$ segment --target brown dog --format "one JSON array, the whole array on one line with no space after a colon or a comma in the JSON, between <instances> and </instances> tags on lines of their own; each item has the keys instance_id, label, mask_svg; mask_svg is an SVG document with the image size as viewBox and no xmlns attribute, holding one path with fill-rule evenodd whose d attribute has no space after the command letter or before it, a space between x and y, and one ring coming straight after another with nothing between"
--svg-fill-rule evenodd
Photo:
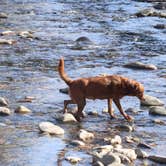
<instances>
[{"instance_id":1,"label":"brown dog","mask_svg":"<svg viewBox=\"0 0 166 166\"><path fill-rule=\"evenodd\" d=\"M64 113L67 112L67 105L70 104L77 104L78 108L78 110L76 114L76 118L79 122L81 117L83 117L83 113L82 112L86 103L86 98L89 99L107 99L108 103L108 111L111 117L115 118L112 107L112 100L113 100L120 112L124 117L126 120L131 121L133 117L131 117L124 112L122 108L120 103L120 99L125 96L135 96L139 98L140 100L144 100L144 89L143 85L133 80L117 75L99 76L86 78L82 78L74 80L73 80L67 76L64 70L64 61L62 57L59 62L59 64L58 68L60 77L64 80L69 87L69 92L71 99L72 100L65 100L64 103Z\"/></svg>"}]
</instances>

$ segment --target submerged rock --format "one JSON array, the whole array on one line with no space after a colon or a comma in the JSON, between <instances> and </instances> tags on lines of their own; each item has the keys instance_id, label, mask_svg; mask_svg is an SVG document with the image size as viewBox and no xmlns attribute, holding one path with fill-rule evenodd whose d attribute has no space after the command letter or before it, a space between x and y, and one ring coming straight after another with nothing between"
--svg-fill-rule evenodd
<instances>
[{"instance_id":1,"label":"submerged rock","mask_svg":"<svg viewBox=\"0 0 166 166\"><path fill-rule=\"evenodd\" d=\"M165 156L161 156L151 155L147 158L158 163L165 164L166 164L166 157Z\"/></svg>"},{"instance_id":2,"label":"submerged rock","mask_svg":"<svg viewBox=\"0 0 166 166\"><path fill-rule=\"evenodd\" d=\"M146 152L138 148L134 150L136 151L135 152L138 158L147 158L148 156Z\"/></svg>"},{"instance_id":3,"label":"submerged rock","mask_svg":"<svg viewBox=\"0 0 166 166\"><path fill-rule=\"evenodd\" d=\"M42 122L39 124L39 128L42 132L46 132L50 134L60 135L64 134L64 129L62 129L62 128L58 126L53 124L54 123L48 122Z\"/></svg>"},{"instance_id":4,"label":"submerged rock","mask_svg":"<svg viewBox=\"0 0 166 166\"><path fill-rule=\"evenodd\" d=\"M162 101L155 97L147 95L144 95L145 101L141 101L141 105L146 106L160 106L164 105L163 101Z\"/></svg>"},{"instance_id":5,"label":"submerged rock","mask_svg":"<svg viewBox=\"0 0 166 166\"><path fill-rule=\"evenodd\" d=\"M11 114L11 112L9 108L4 107L0 107L0 115L2 116L6 116Z\"/></svg>"},{"instance_id":6,"label":"submerged rock","mask_svg":"<svg viewBox=\"0 0 166 166\"><path fill-rule=\"evenodd\" d=\"M121 131L124 131L129 132L133 131L133 127L128 125L119 125L115 127L117 128L117 129Z\"/></svg>"},{"instance_id":7,"label":"submerged rock","mask_svg":"<svg viewBox=\"0 0 166 166\"><path fill-rule=\"evenodd\" d=\"M153 148L151 146L145 143L139 143L137 146L137 147L150 149Z\"/></svg>"},{"instance_id":8,"label":"submerged rock","mask_svg":"<svg viewBox=\"0 0 166 166\"><path fill-rule=\"evenodd\" d=\"M73 140L71 143L72 145L77 146L85 146L85 143L79 140Z\"/></svg>"},{"instance_id":9,"label":"submerged rock","mask_svg":"<svg viewBox=\"0 0 166 166\"><path fill-rule=\"evenodd\" d=\"M166 18L166 12L164 11L159 11L152 8L148 9L145 9L141 11L140 11L134 15L138 16L136 17L148 17L146 16L157 17Z\"/></svg>"},{"instance_id":10,"label":"submerged rock","mask_svg":"<svg viewBox=\"0 0 166 166\"><path fill-rule=\"evenodd\" d=\"M8 102L5 98L1 97L0 98L0 106L8 106Z\"/></svg>"},{"instance_id":11,"label":"submerged rock","mask_svg":"<svg viewBox=\"0 0 166 166\"><path fill-rule=\"evenodd\" d=\"M32 111L26 107L21 105L22 106L20 106L17 108L15 110L16 113L26 114L27 113L31 113Z\"/></svg>"},{"instance_id":12,"label":"submerged rock","mask_svg":"<svg viewBox=\"0 0 166 166\"><path fill-rule=\"evenodd\" d=\"M162 10L166 10L166 3L164 2L160 2L158 3L153 6L155 9Z\"/></svg>"},{"instance_id":13,"label":"submerged rock","mask_svg":"<svg viewBox=\"0 0 166 166\"><path fill-rule=\"evenodd\" d=\"M158 24L154 26L154 28L159 29L166 29L166 25L164 24Z\"/></svg>"},{"instance_id":14,"label":"submerged rock","mask_svg":"<svg viewBox=\"0 0 166 166\"><path fill-rule=\"evenodd\" d=\"M131 62L133 63L129 63L123 66L130 68L139 69L155 70L158 68L154 65L152 64L144 64L140 62Z\"/></svg>"},{"instance_id":15,"label":"submerged rock","mask_svg":"<svg viewBox=\"0 0 166 166\"><path fill-rule=\"evenodd\" d=\"M95 163L99 161L100 162L104 164L105 165L117 165L121 164L121 160L118 155L115 154L111 152L106 153L105 155L93 154L93 163Z\"/></svg>"},{"instance_id":16,"label":"submerged rock","mask_svg":"<svg viewBox=\"0 0 166 166\"><path fill-rule=\"evenodd\" d=\"M156 115L161 115L166 116L166 108L164 107L158 106L154 106L150 108L149 113L149 114Z\"/></svg>"},{"instance_id":17,"label":"submerged rock","mask_svg":"<svg viewBox=\"0 0 166 166\"><path fill-rule=\"evenodd\" d=\"M83 141L89 141L93 139L94 139L94 134L83 129L82 128L79 132L78 137Z\"/></svg>"},{"instance_id":18,"label":"submerged rock","mask_svg":"<svg viewBox=\"0 0 166 166\"><path fill-rule=\"evenodd\" d=\"M82 160L81 158L77 157L70 156L65 158L65 159L71 163L74 164L76 164Z\"/></svg>"}]
</instances>

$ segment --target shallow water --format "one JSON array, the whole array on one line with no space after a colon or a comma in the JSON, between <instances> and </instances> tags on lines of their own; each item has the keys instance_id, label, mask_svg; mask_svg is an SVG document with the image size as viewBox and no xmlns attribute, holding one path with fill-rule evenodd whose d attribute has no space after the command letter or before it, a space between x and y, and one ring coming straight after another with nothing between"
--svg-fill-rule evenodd
<instances>
[{"instance_id":1,"label":"shallow water","mask_svg":"<svg viewBox=\"0 0 166 166\"><path fill-rule=\"evenodd\" d=\"M161 76L166 76L166 31L153 28L156 24L166 24L166 19L154 17L137 18L133 15L142 9L148 8L153 6L153 4L126 0L85 1L61 0L60 1L52 0L47 1L41 0L37 2L33 0L29 1L15 0L0 1L0 12L4 12L8 14L8 19L0 19L0 31L8 30L17 31L33 31L37 39L32 39L22 38L16 35L0 36L3 38L10 39L14 39L18 42L13 45L0 45L0 96L8 98L10 103L10 107L13 111L18 105L23 104L32 110L31 115L19 115L14 113L10 116L6 117L0 117L0 121L8 126L0 126L0 135L4 142L0 147L0 165L4 166L11 165L50 165L50 166L58 164L69 165L67 161L58 162L59 154L68 147L69 140L76 136L77 131L82 128L95 132L100 143L100 137L109 136L111 132L118 123L125 123L122 117L119 114L119 119L110 121L108 115L102 115L102 109L106 107L106 101L88 101L85 108L85 112L96 110L100 113L100 117L87 116L80 125L67 125L60 123L55 120L55 116L63 107L63 100L69 96L59 93L59 89L66 87L65 83L60 79L56 68L60 57L65 57L65 67L68 75L74 78L92 76L105 73L110 74L121 74L137 80L143 83L147 94L155 96L166 102L166 79ZM143 111L134 116L136 129L132 134L141 137L144 142L153 142L157 145L148 153L155 154L166 155L165 134L165 126L155 125L150 120L157 118L149 115L147 108L139 108L139 101L135 98L127 97L122 100L123 109L131 107L140 109ZM63 127L66 132L65 136L62 138L44 136L39 133L38 123L42 121L50 121ZM123 65L134 61L139 61L156 65L159 69L154 71L136 70L124 68ZM70 147L66 151L66 156L75 153L85 159L79 165L90 165L91 159L89 155L84 151L74 150ZM92 42L80 48L77 47L76 39L83 36L89 38ZM31 103L18 103L17 101L26 96L34 96L36 99ZM156 117L166 121L165 117ZM117 133L123 136L127 133Z\"/></svg>"}]
</instances>

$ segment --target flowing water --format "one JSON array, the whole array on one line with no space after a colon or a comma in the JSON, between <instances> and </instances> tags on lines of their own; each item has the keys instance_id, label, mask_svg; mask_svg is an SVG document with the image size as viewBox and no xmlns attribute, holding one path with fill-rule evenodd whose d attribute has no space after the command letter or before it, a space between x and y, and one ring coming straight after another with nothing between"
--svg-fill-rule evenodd
<instances>
[{"instance_id":1,"label":"flowing water","mask_svg":"<svg viewBox=\"0 0 166 166\"><path fill-rule=\"evenodd\" d=\"M85 112L97 110L100 116L94 117L89 115L78 125L63 124L55 120L56 114L62 111L63 105L63 100L69 97L58 90L67 86L60 78L57 71L57 66L59 58L63 56L65 59L65 69L69 76L73 78L92 76L106 73L109 74L120 74L136 80L144 84L146 93L157 97L166 103L166 29L154 29L155 24L166 24L166 19L157 17L145 17L137 18L134 14L143 9L152 7L154 4L150 3L126 0L80 0L76 1L72 0L28 0L1 0L0 5L0 11L8 14L8 19L0 19L0 31L12 30L16 32L25 31L32 31L35 38L31 39L14 35L1 36L1 38L12 39L18 41L12 45L0 45L0 97L6 97L9 101L11 110L14 110L18 105L22 104L32 110L32 113L27 115L20 115L13 113L9 116L4 117L0 117L0 138L1 142L0 149L0 165L3 166L27 165L31 166L60 165L71 165L66 161L59 161L60 155L65 155L74 154L80 156L84 159L79 165L91 165L91 157L86 151L75 149L69 146L69 141L75 138L80 128L84 128L96 133L97 136L95 144L100 144L100 138L117 133L123 137L127 133L118 133L113 126L123 123L128 123L119 115L117 120L110 120L109 116L102 114L102 110L107 106L106 101L87 101ZM141 108L138 99L129 97L125 97L121 102L125 110L130 107L142 110L135 116L135 121L136 131L132 134L142 139L143 142L157 144L152 150L147 150L151 154L166 155L166 135L165 126L159 125L154 125L151 120L157 118L148 114L148 108ZM39 132L38 125L42 121L50 121L61 126L65 129L65 134L63 137L45 136ZM122 65L135 61L139 61L145 63L151 63L157 66L158 70L151 71L143 70L136 70L125 68ZM36 99L31 103L19 103L18 101L26 96L32 96ZM77 40L80 37L87 37L89 41L80 46ZM157 117L165 121L166 117ZM115 114L119 114L117 110Z\"/></svg>"}]
</instances>

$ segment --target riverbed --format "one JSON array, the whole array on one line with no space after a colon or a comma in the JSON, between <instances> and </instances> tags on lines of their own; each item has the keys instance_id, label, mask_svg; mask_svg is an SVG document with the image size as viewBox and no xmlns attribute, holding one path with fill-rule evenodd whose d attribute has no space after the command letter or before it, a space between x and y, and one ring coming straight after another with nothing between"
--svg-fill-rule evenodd
<instances>
[{"instance_id":1,"label":"riverbed","mask_svg":"<svg viewBox=\"0 0 166 166\"><path fill-rule=\"evenodd\" d=\"M146 94L154 96L166 103L166 29L158 29L153 26L160 24L166 24L166 18L153 16L149 17L136 17L136 13L144 9L151 8L156 4L153 3L125 0L100 1L80 0L76 1L72 0L47 0L31 1L21 0L1 0L0 5L0 12L7 13L7 18L0 18L0 32L9 30L17 33L2 36L0 38L17 41L13 44L0 44L0 96L9 99L9 106L13 113L10 116L0 117L0 143L0 166L7 166L21 165L36 166L70 165L68 161L63 160L63 155L74 154L84 159L77 165L91 165L92 159L87 150L73 148L70 144L70 140L75 139L79 129L84 128L96 134L96 139L92 144L95 146L100 145L100 140L107 136L118 134L123 138L127 135L138 137L144 142L155 146L151 149L144 149L150 154L156 154L166 156L166 136L165 125L152 124L152 120L157 118L166 121L166 117L161 117L149 115L147 107L141 107L138 99L133 97L125 97L121 102L125 110L128 108L136 108L139 110L137 114L133 115L135 119L134 125L135 131L131 133L121 132L115 130L115 126L122 123L128 124L120 114L115 106L114 106L118 119L111 120L108 114L103 114L101 111L107 107L106 101L95 100L95 101L88 100L84 111L87 113L91 111L97 111L100 116L94 116L88 115L78 124L65 124L56 120L56 115L62 113L64 99L69 99L68 95L59 92L59 89L66 88L66 84L60 79L57 69L58 62L61 56L65 58L65 69L68 75L72 78L86 77L104 74L119 74L136 80L144 84ZM49 121L64 128L65 132L64 136L54 136L42 135L38 128L38 124L43 121ZM124 67L125 64L136 61L157 66L157 70L139 70ZM15 114L14 111L19 105L23 105L32 110L32 113L24 115ZM31 102L20 103L19 101L26 96L32 96L36 99ZM22 31L28 31L32 36L22 36L17 34ZM81 36L89 40L78 42ZM137 160L134 165L140 165L143 161ZM124 144L128 147L135 147L136 145ZM148 161L151 164L155 164Z\"/></svg>"}]
</instances>

